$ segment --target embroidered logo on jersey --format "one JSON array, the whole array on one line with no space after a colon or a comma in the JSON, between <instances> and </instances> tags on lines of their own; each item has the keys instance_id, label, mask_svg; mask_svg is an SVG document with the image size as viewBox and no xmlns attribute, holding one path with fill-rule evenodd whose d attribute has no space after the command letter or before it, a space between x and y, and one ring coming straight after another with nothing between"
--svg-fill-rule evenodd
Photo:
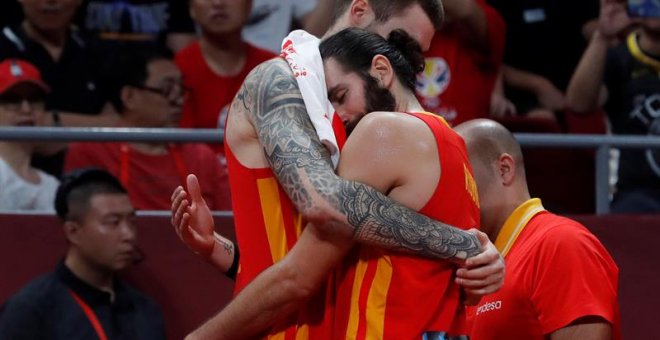
<instances>
[{"instance_id":1,"label":"embroidered logo on jersey","mask_svg":"<svg viewBox=\"0 0 660 340\"><path fill-rule=\"evenodd\" d=\"M502 302L503 301L499 300L498 301L490 302L484 304L478 307L477 312L476 310L476 315L479 315L488 312L496 310L500 310L502 307Z\"/></svg>"},{"instance_id":2,"label":"embroidered logo on jersey","mask_svg":"<svg viewBox=\"0 0 660 340\"><path fill-rule=\"evenodd\" d=\"M451 72L446 61L442 58L435 57L431 58L426 58L424 71L417 75L416 87L416 91L419 97L430 107L438 107L440 103L438 96L445 92L451 80Z\"/></svg>"},{"instance_id":3,"label":"embroidered logo on jersey","mask_svg":"<svg viewBox=\"0 0 660 340\"><path fill-rule=\"evenodd\" d=\"M475 181L466 164L464 162L463 167L464 167L465 185L465 189L469 194L471 198L477 207L479 207L479 200L477 186Z\"/></svg>"}]
</instances>

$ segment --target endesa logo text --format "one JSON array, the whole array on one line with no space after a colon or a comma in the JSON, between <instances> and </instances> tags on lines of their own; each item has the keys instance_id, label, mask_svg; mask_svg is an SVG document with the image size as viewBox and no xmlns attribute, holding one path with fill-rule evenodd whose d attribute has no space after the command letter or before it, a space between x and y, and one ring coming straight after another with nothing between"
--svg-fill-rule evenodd
<instances>
[{"instance_id":1,"label":"endesa logo text","mask_svg":"<svg viewBox=\"0 0 660 340\"><path fill-rule=\"evenodd\" d=\"M502 302L498 300L499 301L490 302L485 304L478 307L476 314L477 315L487 312L501 309L502 305Z\"/></svg>"}]
</instances>

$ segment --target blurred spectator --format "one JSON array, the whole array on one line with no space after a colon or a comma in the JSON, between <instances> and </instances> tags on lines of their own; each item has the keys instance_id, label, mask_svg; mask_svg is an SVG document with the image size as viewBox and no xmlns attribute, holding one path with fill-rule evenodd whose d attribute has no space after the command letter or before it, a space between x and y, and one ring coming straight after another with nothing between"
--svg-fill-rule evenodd
<instances>
[{"instance_id":1,"label":"blurred spectator","mask_svg":"<svg viewBox=\"0 0 660 340\"><path fill-rule=\"evenodd\" d=\"M66 256L53 272L35 279L7 300L0 312L0 338L17 340L30 339L165 339L164 325L159 308L147 297L118 279L115 273L142 259L136 245L135 211L124 189L116 178L104 171L96 169L88 169L66 176L57 191L55 209L63 222L63 229L68 245Z\"/></svg>"},{"instance_id":2,"label":"blurred spectator","mask_svg":"<svg viewBox=\"0 0 660 340\"><path fill-rule=\"evenodd\" d=\"M496 117L519 114L527 116L555 120L555 112L562 113L565 108L565 91L572 73L586 45L583 33L591 19L597 18L598 4L597 0L572 1L568 0L489 0L489 2L502 16L507 25L506 46L503 69L503 92L499 91L493 99L495 108L490 112ZM496 103L508 101L514 103L504 109Z\"/></svg>"},{"instance_id":3,"label":"blurred spectator","mask_svg":"<svg viewBox=\"0 0 660 340\"><path fill-rule=\"evenodd\" d=\"M135 208L153 210L169 210L171 189L184 184L187 174L194 173L209 187L203 194L212 210L231 210L228 188L221 188L222 178L226 177L214 152L205 144L123 143L73 143L68 152L65 166L67 170L84 167L93 166L104 168L119 178L122 183L127 189ZM150 128L170 128L178 126L183 98L182 75L167 52L150 49L136 50L119 53L116 69L115 94L113 101L121 116L118 126L123 127Z\"/></svg>"},{"instance_id":4,"label":"blurred spectator","mask_svg":"<svg viewBox=\"0 0 660 340\"><path fill-rule=\"evenodd\" d=\"M47 125L84 126L105 126L114 124L118 116L108 102L98 70L98 60L89 47L87 41L70 25L80 0L22 0L20 3L26 18L18 26L5 26L0 34L0 60L8 58L20 58L28 61L39 69L44 80L51 90L46 98L46 108L51 114L52 119L47 120ZM61 175L66 144L56 143L42 143L36 147L36 153L33 157L33 165L57 177Z\"/></svg>"},{"instance_id":5,"label":"blurred spectator","mask_svg":"<svg viewBox=\"0 0 660 340\"><path fill-rule=\"evenodd\" d=\"M181 0L84 0L76 18L76 22L81 29L97 37L105 48L111 50L119 45L135 43L149 43L169 48L173 51L177 51L195 40L195 27L189 15L187 1Z\"/></svg>"},{"instance_id":6,"label":"blurred spectator","mask_svg":"<svg viewBox=\"0 0 660 340\"><path fill-rule=\"evenodd\" d=\"M660 115L658 109L660 102L660 57L660 19L640 19L641 28L629 34L624 41L616 44L620 33L625 31L632 23L626 12L626 2L622 0L601 0L599 24L569 84L567 95L569 107L576 113L592 113L604 106L613 134L627 134L660 136ZM660 151L650 149L621 149L620 154L616 191L611 206L612 213L660 213Z\"/></svg>"},{"instance_id":7,"label":"blurred spectator","mask_svg":"<svg viewBox=\"0 0 660 340\"><path fill-rule=\"evenodd\" d=\"M417 87L417 95L426 110L440 115L453 125L471 119L488 116L490 99L501 62L504 45L504 23L496 11L486 4L484 0L444 0L446 19L444 28L434 36L430 49L426 54L426 64L424 72L418 76Z\"/></svg>"},{"instance_id":8,"label":"blurred spectator","mask_svg":"<svg viewBox=\"0 0 660 340\"><path fill-rule=\"evenodd\" d=\"M0 2L0 27L11 26L15 25L20 23L23 17L22 12L17 0L5 0Z\"/></svg>"},{"instance_id":9,"label":"blurred spectator","mask_svg":"<svg viewBox=\"0 0 660 340\"><path fill-rule=\"evenodd\" d=\"M334 0L253 0L253 7L248 20L243 29L243 36L245 40L254 45L277 54L280 54L282 41L295 26L305 30L309 33L318 37L322 36L331 24Z\"/></svg>"},{"instance_id":10,"label":"blurred spectator","mask_svg":"<svg viewBox=\"0 0 660 340\"><path fill-rule=\"evenodd\" d=\"M275 56L273 53L257 48L243 41L241 34L241 30L247 19L252 1L246 0L216 1L190 0L190 13L201 29L201 39L176 54L176 62L183 74L185 85L189 92L184 103L183 114L180 126L187 128L219 128L224 131L229 106L248 73L258 64ZM210 145L218 155L223 170L220 183L223 192L229 193L229 188L224 151L221 144Z\"/></svg>"},{"instance_id":11,"label":"blurred spectator","mask_svg":"<svg viewBox=\"0 0 660 340\"><path fill-rule=\"evenodd\" d=\"M58 184L57 179L31 166L30 161L34 148L34 144L29 142L18 142L0 141L0 210L4 211L25 210L52 210L52 204ZM12 59L0 62L0 126L35 126L43 119L44 113L45 99L48 88L42 81L38 70L32 65L24 61Z\"/></svg>"},{"instance_id":12,"label":"blurred spectator","mask_svg":"<svg viewBox=\"0 0 660 340\"><path fill-rule=\"evenodd\" d=\"M11 57L25 59L39 68L45 81L51 88L46 104L48 110L57 110L61 123L67 126L101 126L111 124L116 120L116 114L108 104L107 95L102 89L102 85L99 81L98 60L88 46L87 42L71 25L71 21L79 4L79 0L22 0L21 3L25 18L19 26L3 28L0 38L0 60ZM103 118L97 115L103 111Z\"/></svg>"},{"instance_id":13,"label":"blurred spectator","mask_svg":"<svg viewBox=\"0 0 660 340\"><path fill-rule=\"evenodd\" d=\"M203 0L190 0L190 13L201 29L201 39L176 54L176 61L183 74L186 87L190 92L185 101L181 127L204 128L224 128L228 106L240 87L245 77L256 65L275 56L275 54L254 47L242 40L241 30L246 21L250 8L251 0L238 0L214 2Z\"/></svg>"}]
</instances>

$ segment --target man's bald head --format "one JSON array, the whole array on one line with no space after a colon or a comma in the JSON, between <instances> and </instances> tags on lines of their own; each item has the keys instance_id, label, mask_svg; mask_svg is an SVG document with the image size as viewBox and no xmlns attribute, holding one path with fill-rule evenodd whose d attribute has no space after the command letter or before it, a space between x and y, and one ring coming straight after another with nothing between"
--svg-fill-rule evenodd
<instances>
[{"instance_id":1,"label":"man's bald head","mask_svg":"<svg viewBox=\"0 0 660 340\"><path fill-rule=\"evenodd\" d=\"M469 155L472 162L480 162L479 166L488 166L500 158L503 153L509 154L516 161L516 169L522 178L525 176L523 158L521 147L509 130L499 123L488 119L476 119L461 124L455 127L455 131L462 136L466 143ZM478 166L474 163L473 166Z\"/></svg>"},{"instance_id":2,"label":"man's bald head","mask_svg":"<svg viewBox=\"0 0 660 340\"><path fill-rule=\"evenodd\" d=\"M495 121L484 119L478 119L463 123L455 127L455 131L464 138L473 170L474 178L477 184L481 211L481 229L494 240L508 217L518 206L530 198L526 181L521 147L510 132L503 126Z\"/></svg>"}]
</instances>

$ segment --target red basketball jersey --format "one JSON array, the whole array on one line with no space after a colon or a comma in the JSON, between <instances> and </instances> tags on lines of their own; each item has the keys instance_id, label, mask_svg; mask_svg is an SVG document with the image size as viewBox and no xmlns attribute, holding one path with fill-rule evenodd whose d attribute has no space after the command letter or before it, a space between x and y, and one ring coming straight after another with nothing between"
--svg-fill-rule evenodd
<instances>
[{"instance_id":1,"label":"red basketball jersey","mask_svg":"<svg viewBox=\"0 0 660 340\"><path fill-rule=\"evenodd\" d=\"M234 155L229 144L224 143L229 173L236 238L241 251L240 266L235 285L234 294L238 293L262 271L284 258L297 241L305 225L302 215L296 210L295 206L277 180L271 168L259 168L253 169L243 166ZM325 327L328 323L323 323L326 295L320 294L291 323L290 327L270 335L268 339L296 340L328 338ZM333 126L340 150L345 140L345 132L338 115L334 115ZM227 129L232 128L227 123Z\"/></svg>"},{"instance_id":2,"label":"red basketball jersey","mask_svg":"<svg viewBox=\"0 0 660 340\"><path fill-rule=\"evenodd\" d=\"M461 302L459 286L454 283L455 266L447 261L431 260L391 253L368 246L358 246L346 260L344 269L337 274L338 284L334 339L421 339L425 336L432 338L443 334L453 336L466 334L464 307ZM420 212L429 217L465 229L479 226L479 216L478 197L464 141L440 117L425 113L411 114L424 121L432 131L437 142L441 171L441 176L433 195Z\"/></svg>"}]
</instances>

